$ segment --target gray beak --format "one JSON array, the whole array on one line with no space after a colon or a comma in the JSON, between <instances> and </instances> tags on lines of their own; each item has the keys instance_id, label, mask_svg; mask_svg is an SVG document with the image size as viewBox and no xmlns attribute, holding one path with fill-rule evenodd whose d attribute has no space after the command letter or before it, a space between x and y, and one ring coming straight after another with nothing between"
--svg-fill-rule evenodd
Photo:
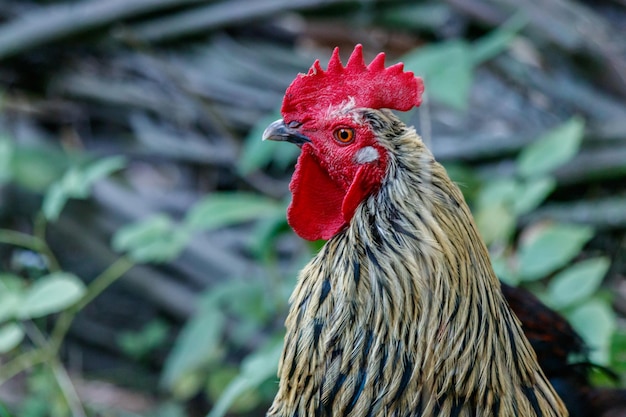
<instances>
[{"instance_id":1,"label":"gray beak","mask_svg":"<svg viewBox=\"0 0 626 417\"><path fill-rule=\"evenodd\" d=\"M293 143L299 146L311 141L308 137L302 134L295 128L287 126L282 119L279 119L270 124L263 133L262 140L285 141Z\"/></svg>"}]
</instances>

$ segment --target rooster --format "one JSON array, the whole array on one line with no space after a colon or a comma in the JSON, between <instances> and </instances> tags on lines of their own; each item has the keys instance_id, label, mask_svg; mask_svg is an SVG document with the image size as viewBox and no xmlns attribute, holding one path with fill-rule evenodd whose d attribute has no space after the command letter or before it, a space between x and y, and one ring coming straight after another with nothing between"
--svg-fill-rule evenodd
<instances>
[{"instance_id":1,"label":"rooster","mask_svg":"<svg viewBox=\"0 0 626 417\"><path fill-rule=\"evenodd\" d=\"M402 63L385 68L384 53L365 66L360 44L354 50L344 68L336 48L325 71L317 60L306 74L300 74L287 89L281 111L283 118L269 125L262 139L293 142L302 148L290 186L293 197L287 213L288 222L298 235L307 240L326 239L327 243L301 272L290 302L284 348L279 367L280 387L267 416L273 417L484 416L568 416L568 412L539 365L535 353L504 297L469 209L461 193L412 128L401 122L390 110L407 111L421 103L423 81L403 69Z\"/></svg>"}]
</instances>

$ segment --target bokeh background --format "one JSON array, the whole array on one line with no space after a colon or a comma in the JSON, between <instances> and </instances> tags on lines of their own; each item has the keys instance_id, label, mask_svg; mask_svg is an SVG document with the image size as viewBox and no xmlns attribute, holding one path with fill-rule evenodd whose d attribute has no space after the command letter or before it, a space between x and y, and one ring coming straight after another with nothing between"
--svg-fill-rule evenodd
<instances>
[{"instance_id":1,"label":"bokeh background","mask_svg":"<svg viewBox=\"0 0 626 417\"><path fill-rule=\"evenodd\" d=\"M389 63L401 62L426 80L426 103L401 117L416 127L435 154L461 186L492 253L494 266L502 280L527 287L568 318L589 344L592 361L626 374L626 41L626 2L622 0L579 1L549 0L346 1L336 0L91 0L87 1L11 0L0 2L0 416L263 416L278 385L275 375L289 295L298 271L322 244L301 241L286 225L284 212L289 200L288 184L298 149L287 144L261 143L264 126L276 119L285 88L298 72L305 72L317 57L324 67L333 47L339 46L344 62L356 43L363 44L367 62L384 50ZM597 384L622 384L599 371Z\"/></svg>"}]
</instances>

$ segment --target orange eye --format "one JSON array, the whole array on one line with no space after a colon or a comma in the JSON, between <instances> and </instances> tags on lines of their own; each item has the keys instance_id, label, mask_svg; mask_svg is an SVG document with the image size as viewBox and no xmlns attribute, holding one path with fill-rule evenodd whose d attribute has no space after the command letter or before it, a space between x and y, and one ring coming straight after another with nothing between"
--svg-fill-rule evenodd
<instances>
[{"instance_id":1,"label":"orange eye","mask_svg":"<svg viewBox=\"0 0 626 417\"><path fill-rule=\"evenodd\" d=\"M339 128L334 131L334 136L337 141L343 144L347 144L353 141L355 134L355 133L354 129L348 128Z\"/></svg>"}]
</instances>

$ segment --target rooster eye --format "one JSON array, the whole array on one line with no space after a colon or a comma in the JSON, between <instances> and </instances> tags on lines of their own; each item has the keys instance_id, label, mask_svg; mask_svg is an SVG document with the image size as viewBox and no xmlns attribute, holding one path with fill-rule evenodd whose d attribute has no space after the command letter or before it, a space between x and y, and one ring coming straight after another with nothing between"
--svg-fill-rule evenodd
<instances>
[{"instance_id":1,"label":"rooster eye","mask_svg":"<svg viewBox=\"0 0 626 417\"><path fill-rule=\"evenodd\" d=\"M354 129L348 128L339 128L334 131L334 136L337 141L343 144L347 144L352 142L354 138L355 134Z\"/></svg>"}]
</instances>

